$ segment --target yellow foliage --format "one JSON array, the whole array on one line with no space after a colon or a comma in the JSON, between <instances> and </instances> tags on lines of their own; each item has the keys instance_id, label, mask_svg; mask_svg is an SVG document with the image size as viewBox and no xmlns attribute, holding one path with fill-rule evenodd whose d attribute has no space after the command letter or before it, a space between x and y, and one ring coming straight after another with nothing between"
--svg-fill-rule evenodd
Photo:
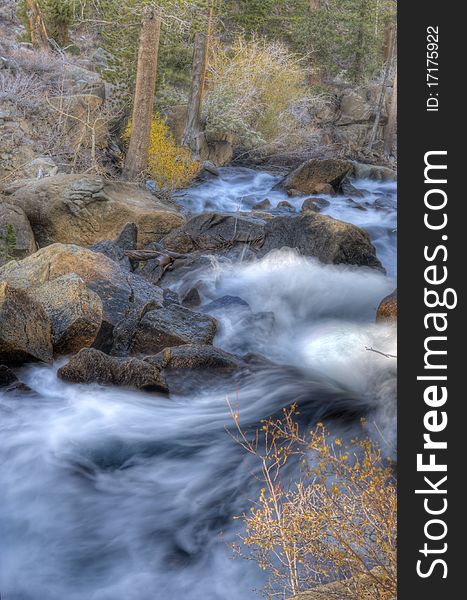
<instances>
[{"instance_id":1,"label":"yellow foliage","mask_svg":"<svg viewBox=\"0 0 467 600\"><path fill-rule=\"evenodd\" d=\"M187 187L199 173L201 166L199 161L193 160L191 152L188 148L178 146L168 126L160 115L154 115L151 126L150 140L148 162L148 174L155 182L157 187L160 189L172 190ZM124 134L124 140L129 141L131 134L131 121Z\"/></svg>"},{"instance_id":2,"label":"yellow foliage","mask_svg":"<svg viewBox=\"0 0 467 600\"><path fill-rule=\"evenodd\" d=\"M265 592L292 595L334 580L340 580L332 597L339 599L367 600L371 599L390 600L397 595L397 490L392 464L384 458L380 448L366 436L347 443L340 438L334 439L321 423L306 436L300 434L295 418L296 408L285 410L282 419L264 421L262 431L253 441L247 438L235 420L237 434L233 436L247 452L259 459L261 470L260 480L265 484L251 512L242 516L246 532L240 537L245 547L236 549L240 554L256 561L270 576ZM287 456L298 457L305 466L302 478L294 485L281 477Z\"/></svg>"}]
</instances>

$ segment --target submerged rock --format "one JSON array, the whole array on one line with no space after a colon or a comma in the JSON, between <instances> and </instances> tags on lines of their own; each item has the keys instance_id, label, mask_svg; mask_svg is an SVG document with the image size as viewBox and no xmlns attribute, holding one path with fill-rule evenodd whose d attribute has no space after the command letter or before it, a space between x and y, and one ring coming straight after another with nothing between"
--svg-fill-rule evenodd
<instances>
[{"instance_id":1,"label":"submerged rock","mask_svg":"<svg viewBox=\"0 0 467 600\"><path fill-rule=\"evenodd\" d=\"M25 393L32 392L31 388L20 381L12 370L5 365L0 365L0 391L4 393L8 393L15 392Z\"/></svg>"},{"instance_id":2,"label":"submerged rock","mask_svg":"<svg viewBox=\"0 0 467 600\"><path fill-rule=\"evenodd\" d=\"M32 361L52 362L53 354L51 323L44 309L39 302L34 301L24 290L14 288L3 281L0 285L0 361L8 365L14 365Z\"/></svg>"},{"instance_id":3,"label":"submerged rock","mask_svg":"<svg viewBox=\"0 0 467 600\"><path fill-rule=\"evenodd\" d=\"M301 210L302 213L307 212L321 212L322 209L330 205L330 203L328 200L321 198L312 198L314 197L305 199L302 205Z\"/></svg>"},{"instance_id":4,"label":"submerged rock","mask_svg":"<svg viewBox=\"0 0 467 600\"><path fill-rule=\"evenodd\" d=\"M235 356L222 350L209 345L197 344L190 344L177 347L167 348L161 352L154 356L146 357L144 360L160 369L176 369L199 370L226 370L228 371L242 368L246 365L242 360Z\"/></svg>"},{"instance_id":5,"label":"submerged rock","mask_svg":"<svg viewBox=\"0 0 467 600\"><path fill-rule=\"evenodd\" d=\"M271 208L271 203L269 199L265 199L253 205L252 210L266 210Z\"/></svg>"},{"instance_id":6,"label":"submerged rock","mask_svg":"<svg viewBox=\"0 0 467 600\"><path fill-rule=\"evenodd\" d=\"M167 385L158 368L151 364L135 358L119 358L109 356L95 349L83 349L64 366L59 369L57 374L60 379L73 383L97 383L103 385L112 385L130 387L146 391L152 391L168 393Z\"/></svg>"}]
</instances>

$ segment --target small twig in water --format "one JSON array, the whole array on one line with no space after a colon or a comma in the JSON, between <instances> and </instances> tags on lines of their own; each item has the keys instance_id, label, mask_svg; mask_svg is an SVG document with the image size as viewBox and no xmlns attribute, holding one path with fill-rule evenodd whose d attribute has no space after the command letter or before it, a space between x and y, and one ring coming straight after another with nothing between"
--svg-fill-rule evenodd
<instances>
[{"instance_id":1,"label":"small twig in water","mask_svg":"<svg viewBox=\"0 0 467 600\"><path fill-rule=\"evenodd\" d=\"M397 355L388 354L370 347L367 347L366 345L365 349L370 352L374 352L375 353L383 356L387 358L397 359Z\"/></svg>"}]
</instances>

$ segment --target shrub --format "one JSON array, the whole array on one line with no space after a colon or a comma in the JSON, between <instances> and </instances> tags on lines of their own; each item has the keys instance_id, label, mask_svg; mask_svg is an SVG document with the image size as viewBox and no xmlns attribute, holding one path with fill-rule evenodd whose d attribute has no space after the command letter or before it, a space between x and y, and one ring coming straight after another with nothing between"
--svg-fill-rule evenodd
<instances>
[{"instance_id":1,"label":"shrub","mask_svg":"<svg viewBox=\"0 0 467 600\"><path fill-rule=\"evenodd\" d=\"M259 37L249 40L240 35L229 49L218 43L213 45L209 66L205 107L206 129L208 134L214 137L229 134L234 136L240 144L248 148L260 144L274 144L279 139L292 135L297 129L297 123L289 109L297 102L307 97L309 93L306 84L306 72L300 59L289 51L282 43L268 41Z\"/></svg>"},{"instance_id":2,"label":"shrub","mask_svg":"<svg viewBox=\"0 0 467 600\"><path fill-rule=\"evenodd\" d=\"M264 487L249 513L242 516L247 531L241 536L243 547L237 548L240 554L254 560L271 576L264 595L286 597L331 581L340 580L331 597L358 600L368 599L390 600L396 596L397 582L396 530L397 508L396 485L392 465L383 458L381 449L366 436L346 444L340 439L333 439L321 423L307 436L303 437L299 432L294 416L295 408L284 410L283 419L265 421L260 432L252 443L238 426L238 414L232 412L237 428L236 438L245 450L259 459ZM299 458L304 466L304 474L299 482L288 482L284 476L287 460L294 456Z\"/></svg>"},{"instance_id":3,"label":"shrub","mask_svg":"<svg viewBox=\"0 0 467 600\"><path fill-rule=\"evenodd\" d=\"M151 125L151 131L148 161L148 174L155 182L157 188L164 190L172 190L187 187L198 174L200 170L200 163L192 159L191 151L187 148L179 147L176 142L166 123L159 115L155 115ZM131 122L124 133L124 140L128 142L131 134Z\"/></svg>"}]
</instances>

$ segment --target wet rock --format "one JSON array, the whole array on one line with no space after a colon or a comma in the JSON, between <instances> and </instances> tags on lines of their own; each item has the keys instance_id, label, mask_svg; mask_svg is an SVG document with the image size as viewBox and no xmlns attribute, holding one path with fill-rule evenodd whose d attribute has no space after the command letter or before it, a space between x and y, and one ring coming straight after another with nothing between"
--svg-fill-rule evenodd
<instances>
[{"instance_id":1,"label":"wet rock","mask_svg":"<svg viewBox=\"0 0 467 600\"><path fill-rule=\"evenodd\" d=\"M160 369L172 369L201 370L205 371L214 370L234 370L243 368L245 364L242 360L237 357L222 350L209 345L191 344L177 347L167 348L161 352L154 356L146 357L144 360Z\"/></svg>"},{"instance_id":2,"label":"wet rock","mask_svg":"<svg viewBox=\"0 0 467 600\"><path fill-rule=\"evenodd\" d=\"M256 245L262 241L264 233L264 220L244 214L213 212L207 212L192 218L181 228L163 238L162 243L167 249L182 253L188 253L196 251L227 250L235 245L242 244Z\"/></svg>"},{"instance_id":3,"label":"wet rock","mask_svg":"<svg viewBox=\"0 0 467 600\"><path fill-rule=\"evenodd\" d=\"M11 262L0 268L0 279L8 282L13 286L25 289L33 288L71 273L78 275L84 282L87 288L99 296L103 306L102 324L95 342L94 346L104 351L111 352L114 342L113 333L116 326L122 323L127 324L134 320L135 324L146 310L163 306L163 294L162 290L136 274L125 272L118 264L102 254L73 245L54 244L42 249L18 263Z\"/></svg>"},{"instance_id":4,"label":"wet rock","mask_svg":"<svg viewBox=\"0 0 467 600\"><path fill-rule=\"evenodd\" d=\"M397 322L397 311L398 307L397 300L397 289L391 294L383 299L378 308L376 318L377 322Z\"/></svg>"},{"instance_id":5,"label":"wet rock","mask_svg":"<svg viewBox=\"0 0 467 600\"><path fill-rule=\"evenodd\" d=\"M373 267L383 269L376 255L376 251L367 232L360 228L348 223L336 220L320 214L311 212L307 212L291 217L278 217L267 223L265 229L264 242L258 255L264 255L274 249L285 247L296 248L302 255L317 257L321 262L333 264L346 264Z\"/></svg>"},{"instance_id":6,"label":"wet rock","mask_svg":"<svg viewBox=\"0 0 467 600\"><path fill-rule=\"evenodd\" d=\"M301 212L309 212L307 211L316 212L321 212L322 209L330 205L330 203L328 200L321 198L308 198L304 200L302 205Z\"/></svg>"},{"instance_id":7,"label":"wet rock","mask_svg":"<svg viewBox=\"0 0 467 600\"><path fill-rule=\"evenodd\" d=\"M313 159L304 163L286 177L280 185L287 190L297 190L305 194L327 193L322 186L325 185L332 187L332 191L337 191L343 180L352 170L352 163L343 160L327 159L321 160Z\"/></svg>"},{"instance_id":8,"label":"wet rock","mask_svg":"<svg viewBox=\"0 0 467 600\"><path fill-rule=\"evenodd\" d=\"M77 352L82 349L93 345L102 325L103 307L100 297L94 292L86 287L85 281L75 273L71 273L34 288L30 293L44 308L52 324L52 330L54 353L61 355Z\"/></svg>"},{"instance_id":9,"label":"wet rock","mask_svg":"<svg viewBox=\"0 0 467 600\"><path fill-rule=\"evenodd\" d=\"M367 179L379 181L396 181L397 177L396 172L388 167L354 162L353 165L353 175L355 179Z\"/></svg>"},{"instance_id":10,"label":"wet rock","mask_svg":"<svg viewBox=\"0 0 467 600\"><path fill-rule=\"evenodd\" d=\"M241 298L236 296L226 295L211 302L202 307L203 312L209 313L211 312L228 309L232 309L245 308L250 309L249 305L246 301Z\"/></svg>"},{"instance_id":11,"label":"wet rock","mask_svg":"<svg viewBox=\"0 0 467 600\"><path fill-rule=\"evenodd\" d=\"M263 200L255 204L252 208L254 210L266 210L271 208L271 203L268 198Z\"/></svg>"},{"instance_id":12,"label":"wet rock","mask_svg":"<svg viewBox=\"0 0 467 600\"><path fill-rule=\"evenodd\" d=\"M343 195L347 195L360 198L364 197L364 193L355 187L350 181L347 176L341 183L339 189L339 193Z\"/></svg>"},{"instance_id":13,"label":"wet rock","mask_svg":"<svg viewBox=\"0 0 467 600\"><path fill-rule=\"evenodd\" d=\"M15 374L10 368L5 365L0 365L0 388L4 388L9 386L14 383L18 382L18 379Z\"/></svg>"},{"instance_id":14,"label":"wet rock","mask_svg":"<svg viewBox=\"0 0 467 600\"><path fill-rule=\"evenodd\" d=\"M2 201L0 195L0 264L12 259L21 259L36 251L36 241L31 227L25 212L19 207Z\"/></svg>"},{"instance_id":15,"label":"wet rock","mask_svg":"<svg viewBox=\"0 0 467 600\"><path fill-rule=\"evenodd\" d=\"M215 319L206 315L192 311L179 305L174 304L167 307L147 312L139 322L134 335L130 350L132 354L139 354L158 353L166 348L188 344L211 344L217 331L217 323Z\"/></svg>"},{"instance_id":16,"label":"wet rock","mask_svg":"<svg viewBox=\"0 0 467 600\"><path fill-rule=\"evenodd\" d=\"M287 201L282 201L278 203L277 208L282 209L295 210L293 206Z\"/></svg>"},{"instance_id":17,"label":"wet rock","mask_svg":"<svg viewBox=\"0 0 467 600\"><path fill-rule=\"evenodd\" d=\"M182 300L182 305L188 308L195 308L201 305L202 302L200 294L196 287L190 289L184 296Z\"/></svg>"},{"instance_id":18,"label":"wet rock","mask_svg":"<svg viewBox=\"0 0 467 600\"><path fill-rule=\"evenodd\" d=\"M243 362L247 364L250 368L257 368L261 369L262 368L274 367L277 365L265 357L259 354L255 353L249 352L242 357Z\"/></svg>"},{"instance_id":19,"label":"wet rock","mask_svg":"<svg viewBox=\"0 0 467 600\"><path fill-rule=\"evenodd\" d=\"M21 393L28 393L32 392L31 388L20 381L18 379L14 372L5 365L0 365L0 391L3 393L12 393L16 392Z\"/></svg>"},{"instance_id":20,"label":"wet rock","mask_svg":"<svg viewBox=\"0 0 467 600\"><path fill-rule=\"evenodd\" d=\"M181 225L185 220L174 203L156 198L147 190L134 184L121 182L110 182L101 177L88 175L58 175L41 179L20 181L10 186L4 190L6 202L22 208L26 214L40 246L44 246L55 242L79 244L85 246L92 245L102 241L115 239L127 223L135 223L138 228L138 244L142 246L160 238Z\"/></svg>"},{"instance_id":21,"label":"wet rock","mask_svg":"<svg viewBox=\"0 0 467 600\"><path fill-rule=\"evenodd\" d=\"M112 357L94 349L83 349L64 366L59 369L57 374L60 379L72 383L95 383L103 385L110 385L131 387L141 390L168 393L167 385L159 369L147 362L134 358L122 358Z\"/></svg>"},{"instance_id":22,"label":"wet rock","mask_svg":"<svg viewBox=\"0 0 467 600\"><path fill-rule=\"evenodd\" d=\"M214 178L219 177L220 173L218 167L212 162L207 160L202 162L200 174L199 174L198 178L204 181Z\"/></svg>"},{"instance_id":23,"label":"wet rock","mask_svg":"<svg viewBox=\"0 0 467 600\"><path fill-rule=\"evenodd\" d=\"M363 211L367 211L367 208L363 205L357 202L351 198L347 198L346 201L351 207L357 210Z\"/></svg>"},{"instance_id":24,"label":"wet rock","mask_svg":"<svg viewBox=\"0 0 467 600\"><path fill-rule=\"evenodd\" d=\"M217 213L204 213L193 218L182 228L170 234L161 243L170 250L182 252L208 251L230 256L235 248L241 253L246 247L252 256L245 256L243 260L257 256L263 256L271 250L286 247L297 249L302 255L313 256L325 263L348 264L381 268L381 262L377 259L375 249L371 243L369 236L365 231L349 223L336 220L330 217L307 211L299 215L281 216L265 219L245 214Z\"/></svg>"},{"instance_id":25,"label":"wet rock","mask_svg":"<svg viewBox=\"0 0 467 600\"><path fill-rule=\"evenodd\" d=\"M15 288L3 281L0 285L0 361L8 365L14 365L32 361L52 362L53 354L51 323L43 307L35 301L23 290Z\"/></svg>"}]
</instances>

